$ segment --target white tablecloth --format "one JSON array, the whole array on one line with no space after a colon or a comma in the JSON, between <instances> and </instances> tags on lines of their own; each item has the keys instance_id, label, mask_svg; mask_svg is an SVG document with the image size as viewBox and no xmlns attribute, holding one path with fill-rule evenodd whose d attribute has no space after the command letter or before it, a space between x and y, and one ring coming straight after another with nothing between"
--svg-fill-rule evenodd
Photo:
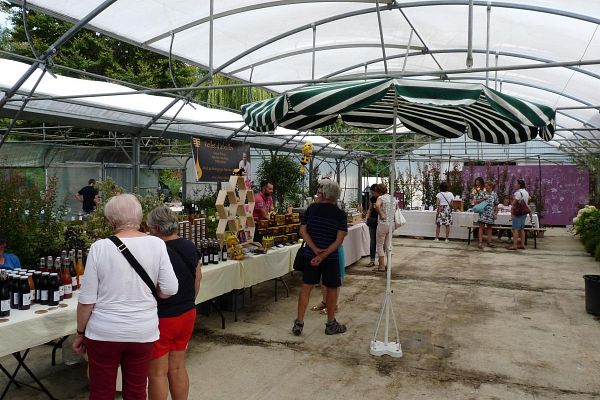
<instances>
[{"instance_id":1,"label":"white tablecloth","mask_svg":"<svg viewBox=\"0 0 600 400\"><path fill-rule=\"evenodd\" d=\"M408 223L393 232L396 235L427 237L435 237L435 221L436 211L403 210L402 213ZM450 230L450 238L467 239L468 235L468 229L460 227L463 225L470 225L478 221L479 214L472 212L452 212L453 224ZM499 214L495 223L499 225L511 225L512 219L510 214ZM538 216L534 214L533 219L533 227L539 227L539 221ZM445 233L445 228L441 227L440 237L444 237ZM531 221L528 216L525 224L531 226Z\"/></svg>"},{"instance_id":2,"label":"white tablecloth","mask_svg":"<svg viewBox=\"0 0 600 400\"><path fill-rule=\"evenodd\" d=\"M343 242L345 262L345 268L353 264L359 260L364 256L368 256L370 253L370 235L368 227L364 222L348 227L348 233Z\"/></svg>"},{"instance_id":3,"label":"white tablecloth","mask_svg":"<svg viewBox=\"0 0 600 400\"><path fill-rule=\"evenodd\" d=\"M73 297L64 301L67 307L59 307L44 314L36 314L35 311L42 310L47 310L51 307L35 304L28 310L11 310L11 314L7 322L0 323L0 357L30 348L41 345L55 339L72 334L76 332L76 310L78 299L77 291Z\"/></svg>"},{"instance_id":4,"label":"white tablecloth","mask_svg":"<svg viewBox=\"0 0 600 400\"><path fill-rule=\"evenodd\" d=\"M239 261L229 260L218 264L201 266L202 276L199 292L196 298L196 304L212 299L236 289L240 289L244 287L244 283L242 271L242 267Z\"/></svg>"},{"instance_id":5,"label":"white tablecloth","mask_svg":"<svg viewBox=\"0 0 600 400\"><path fill-rule=\"evenodd\" d=\"M249 287L265 281L283 276L290 271L290 246L287 246L282 248L276 248L270 249L266 254L248 257L240 262L242 271L244 287Z\"/></svg>"}]
</instances>

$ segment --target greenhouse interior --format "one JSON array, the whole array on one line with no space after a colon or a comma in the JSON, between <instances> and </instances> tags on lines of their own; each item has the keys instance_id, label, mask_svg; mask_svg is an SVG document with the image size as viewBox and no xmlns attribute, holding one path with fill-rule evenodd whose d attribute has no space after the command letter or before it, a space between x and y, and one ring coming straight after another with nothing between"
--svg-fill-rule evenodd
<instances>
[{"instance_id":1,"label":"greenhouse interior","mask_svg":"<svg viewBox=\"0 0 600 400\"><path fill-rule=\"evenodd\" d=\"M0 391L0 399L229 399L240 394L255 398L509 399L599 399L600 395L600 147L600 2L577 0L252 0L148 0L0 0Z\"/></svg>"}]
</instances>

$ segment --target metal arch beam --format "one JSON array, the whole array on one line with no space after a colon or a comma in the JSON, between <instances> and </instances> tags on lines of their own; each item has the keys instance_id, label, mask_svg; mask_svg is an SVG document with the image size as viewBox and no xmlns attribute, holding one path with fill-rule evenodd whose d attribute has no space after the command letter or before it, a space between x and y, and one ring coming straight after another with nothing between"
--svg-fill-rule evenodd
<instances>
[{"instance_id":1,"label":"metal arch beam","mask_svg":"<svg viewBox=\"0 0 600 400\"><path fill-rule=\"evenodd\" d=\"M499 2L484 1L480 0L472 2L474 5L487 7L489 3L493 7L517 9L529 11L548 13L566 17L573 18L597 24L600 24L600 20L592 17L570 12L530 5ZM333 2L340 2L337 0L281 0L245 6L212 15L214 20L242 13L261 9L287 5L318 2L322 3ZM468 0L457 1L447 0L435 0L394 4L388 0L388 9L398 9L435 6L468 5ZM156 36L140 44L147 46L155 42L168 37L172 34L180 33L186 30L210 21L210 17L207 16ZM360 3L374 3L375 1L350 0L350 1ZM364 10L360 13L376 12L376 8L372 9Z\"/></svg>"},{"instance_id":2,"label":"metal arch beam","mask_svg":"<svg viewBox=\"0 0 600 400\"><path fill-rule=\"evenodd\" d=\"M255 67L282 59L313 52L312 46L302 49L298 49L279 54L250 64L245 65L233 71L229 72L229 74L236 74ZM347 43L343 44L316 46L313 51L317 52L322 51L337 50L341 49L370 48L381 48L381 44L377 43ZM407 50L407 45L385 43L386 48ZM410 49L414 49L420 51L423 55L422 51L426 49L421 46L411 46ZM387 57L388 60L396 57ZM383 57L379 59L383 62ZM359 65L359 67L364 65L364 63Z\"/></svg>"},{"instance_id":3,"label":"metal arch beam","mask_svg":"<svg viewBox=\"0 0 600 400\"><path fill-rule=\"evenodd\" d=\"M319 79L325 79L333 77L342 73L368 65L384 61L381 57L375 59L360 63L338 70L323 76ZM514 52L502 51L496 52L500 55L508 57L525 59L545 63L552 63L556 61ZM468 49L440 49L438 50L429 50L430 53L435 54L443 54L466 53ZM595 78L600 80L600 75L574 66L563 67ZM421 52L416 52L405 54L400 54L387 57L388 60L399 58L419 56L425 56L429 54ZM472 49L473 53L481 54L485 54L487 50L481 49Z\"/></svg>"}]
</instances>

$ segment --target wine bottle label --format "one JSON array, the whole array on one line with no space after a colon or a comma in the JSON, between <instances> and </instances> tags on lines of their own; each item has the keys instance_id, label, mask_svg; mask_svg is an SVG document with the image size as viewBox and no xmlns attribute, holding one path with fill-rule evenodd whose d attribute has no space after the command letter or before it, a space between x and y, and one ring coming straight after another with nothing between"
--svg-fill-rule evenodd
<instances>
[{"instance_id":1,"label":"wine bottle label","mask_svg":"<svg viewBox=\"0 0 600 400\"><path fill-rule=\"evenodd\" d=\"M206 254L203 258L203 264L208 264L209 262L209 256L207 255Z\"/></svg>"},{"instance_id":2,"label":"wine bottle label","mask_svg":"<svg viewBox=\"0 0 600 400\"><path fill-rule=\"evenodd\" d=\"M46 290L42 290L41 293L41 300L44 301L48 301L48 291Z\"/></svg>"},{"instance_id":3,"label":"wine bottle label","mask_svg":"<svg viewBox=\"0 0 600 400\"><path fill-rule=\"evenodd\" d=\"M35 299L36 292L35 289L31 289L30 292L30 299L33 300Z\"/></svg>"},{"instance_id":4,"label":"wine bottle label","mask_svg":"<svg viewBox=\"0 0 600 400\"><path fill-rule=\"evenodd\" d=\"M62 297L64 296L64 287L62 284L59 288L59 296Z\"/></svg>"},{"instance_id":5,"label":"wine bottle label","mask_svg":"<svg viewBox=\"0 0 600 400\"><path fill-rule=\"evenodd\" d=\"M30 293L26 293L24 294L23 295L23 306L29 306L31 304L31 300Z\"/></svg>"},{"instance_id":6,"label":"wine bottle label","mask_svg":"<svg viewBox=\"0 0 600 400\"><path fill-rule=\"evenodd\" d=\"M64 293L65 295L69 295L72 294L72 286L70 285L65 285L64 288Z\"/></svg>"},{"instance_id":7,"label":"wine bottle label","mask_svg":"<svg viewBox=\"0 0 600 400\"><path fill-rule=\"evenodd\" d=\"M19 302L19 293L13 293L13 302L14 304L18 304Z\"/></svg>"},{"instance_id":8,"label":"wine bottle label","mask_svg":"<svg viewBox=\"0 0 600 400\"><path fill-rule=\"evenodd\" d=\"M55 302L59 302L60 300L60 291L58 290L59 291L54 291L53 294L53 298Z\"/></svg>"},{"instance_id":9,"label":"wine bottle label","mask_svg":"<svg viewBox=\"0 0 600 400\"><path fill-rule=\"evenodd\" d=\"M10 300L2 300L0 303L0 311L2 312L9 311L10 309Z\"/></svg>"}]
</instances>

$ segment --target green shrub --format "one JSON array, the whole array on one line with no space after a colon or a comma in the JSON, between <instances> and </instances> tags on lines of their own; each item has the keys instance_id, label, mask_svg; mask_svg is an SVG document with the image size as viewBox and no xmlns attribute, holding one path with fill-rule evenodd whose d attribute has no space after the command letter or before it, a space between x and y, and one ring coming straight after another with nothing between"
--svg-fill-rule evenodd
<instances>
[{"instance_id":1,"label":"green shrub","mask_svg":"<svg viewBox=\"0 0 600 400\"><path fill-rule=\"evenodd\" d=\"M595 255L596 249L597 248L599 243L600 243L600 235L592 235L594 236L589 236L584 243L585 248L587 252L591 255Z\"/></svg>"}]
</instances>

